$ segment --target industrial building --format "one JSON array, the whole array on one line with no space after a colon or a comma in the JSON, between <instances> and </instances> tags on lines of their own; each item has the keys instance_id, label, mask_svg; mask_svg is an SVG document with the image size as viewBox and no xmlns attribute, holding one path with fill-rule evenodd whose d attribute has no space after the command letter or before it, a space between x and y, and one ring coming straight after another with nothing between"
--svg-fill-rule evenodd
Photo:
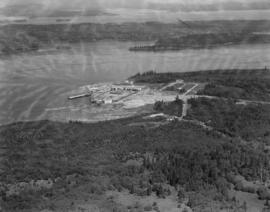
<instances>
[{"instance_id":1,"label":"industrial building","mask_svg":"<svg viewBox=\"0 0 270 212\"><path fill-rule=\"evenodd\" d=\"M142 90L143 88L142 86L138 86L132 85L128 84L130 85L122 84L116 84L112 86L111 91L132 91L137 92Z\"/></svg>"}]
</instances>

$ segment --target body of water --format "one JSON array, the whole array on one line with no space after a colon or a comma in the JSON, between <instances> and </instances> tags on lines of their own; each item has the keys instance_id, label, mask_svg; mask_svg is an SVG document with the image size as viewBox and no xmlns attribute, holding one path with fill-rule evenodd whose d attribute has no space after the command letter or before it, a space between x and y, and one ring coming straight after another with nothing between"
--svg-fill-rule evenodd
<instances>
[{"instance_id":1,"label":"body of water","mask_svg":"<svg viewBox=\"0 0 270 212\"><path fill-rule=\"evenodd\" d=\"M210 11L188 12L173 12L162 10L140 9L130 9L125 8L121 9L109 9L105 12L109 13L107 14L95 16L79 16L67 18L68 17L38 17L34 18L22 17L0 17L0 24L16 23L17 24L39 24L37 25L45 24L82 23L117 23L134 22L138 22L157 21L167 23L177 22L178 19L189 21L195 21L224 20L270 20L270 10L253 10L229 11L231 10L223 11ZM64 19L60 22L59 19ZM24 20L20 22L17 20Z\"/></svg>"},{"instance_id":2,"label":"body of water","mask_svg":"<svg viewBox=\"0 0 270 212\"><path fill-rule=\"evenodd\" d=\"M137 43L123 42L107 42L85 43L72 46L72 50L50 51L42 51L38 53L29 53L0 58L0 124L4 124L16 121L43 119L47 117L43 115L47 108L63 107L67 105L67 98L71 91L83 85L101 82L116 81L124 80L128 77L137 73L152 70L159 72L180 72L215 69L244 68L248 69L257 68L270 67L270 45L250 45L226 47L213 49L193 50L176 51L155 53L151 52L129 52L127 49Z\"/></svg>"}]
</instances>

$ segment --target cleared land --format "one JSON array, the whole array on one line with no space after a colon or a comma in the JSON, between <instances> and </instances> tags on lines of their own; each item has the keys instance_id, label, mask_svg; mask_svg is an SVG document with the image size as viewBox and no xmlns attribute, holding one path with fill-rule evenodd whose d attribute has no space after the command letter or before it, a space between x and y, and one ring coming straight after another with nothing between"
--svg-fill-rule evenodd
<instances>
[{"instance_id":1,"label":"cleared land","mask_svg":"<svg viewBox=\"0 0 270 212\"><path fill-rule=\"evenodd\" d=\"M112 92L111 89L115 85L108 83L98 84L86 86L80 88L70 93L70 96L81 94L89 92L89 90L93 90L92 99L89 97L67 101L67 105L62 107L54 108L47 108L44 118L48 118L54 120L64 120L62 121L75 120L94 122L115 119L132 116L138 114L145 113L149 113L153 112L151 104L152 105L157 101L173 101L176 97L178 93L176 92L163 91L163 89L158 86L135 86L135 88L140 88L142 89L137 91L121 90ZM96 102L90 102L94 100Z\"/></svg>"}]
</instances>

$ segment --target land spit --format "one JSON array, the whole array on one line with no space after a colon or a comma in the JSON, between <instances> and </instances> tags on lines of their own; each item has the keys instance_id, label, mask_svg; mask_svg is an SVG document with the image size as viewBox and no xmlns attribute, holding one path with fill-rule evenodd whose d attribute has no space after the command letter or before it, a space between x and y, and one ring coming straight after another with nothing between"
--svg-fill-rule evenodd
<instances>
[{"instance_id":1,"label":"land spit","mask_svg":"<svg viewBox=\"0 0 270 212\"><path fill-rule=\"evenodd\" d=\"M71 92L67 98L66 105L54 108L46 108L44 118L47 119L61 121L75 121L95 122L116 119L133 116L139 114L153 112L152 105L157 101L163 101L165 102L174 101L179 93L176 91L170 91L163 89L166 85L161 84L149 85L145 84L135 85L129 83L102 83L83 86ZM74 96L80 96L83 98L68 99L68 98Z\"/></svg>"}]
</instances>

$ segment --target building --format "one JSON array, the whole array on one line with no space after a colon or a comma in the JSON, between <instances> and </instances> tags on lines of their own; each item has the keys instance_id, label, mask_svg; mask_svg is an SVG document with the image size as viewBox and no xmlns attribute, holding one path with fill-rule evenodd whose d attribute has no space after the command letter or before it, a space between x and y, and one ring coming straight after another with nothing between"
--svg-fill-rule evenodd
<instances>
[{"instance_id":1,"label":"building","mask_svg":"<svg viewBox=\"0 0 270 212\"><path fill-rule=\"evenodd\" d=\"M112 86L111 91L115 92L118 91L132 91L137 92L142 90L143 88L144 87L132 85L128 84L129 85L125 84L116 84Z\"/></svg>"},{"instance_id":2,"label":"building","mask_svg":"<svg viewBox=\"0 0 270 212\"><path fill-rule=\"evenodd\" d=\"M113 100L111 99L104 99L104 104L112 104L113 102Z\"/></svg>"}]
</instances>

